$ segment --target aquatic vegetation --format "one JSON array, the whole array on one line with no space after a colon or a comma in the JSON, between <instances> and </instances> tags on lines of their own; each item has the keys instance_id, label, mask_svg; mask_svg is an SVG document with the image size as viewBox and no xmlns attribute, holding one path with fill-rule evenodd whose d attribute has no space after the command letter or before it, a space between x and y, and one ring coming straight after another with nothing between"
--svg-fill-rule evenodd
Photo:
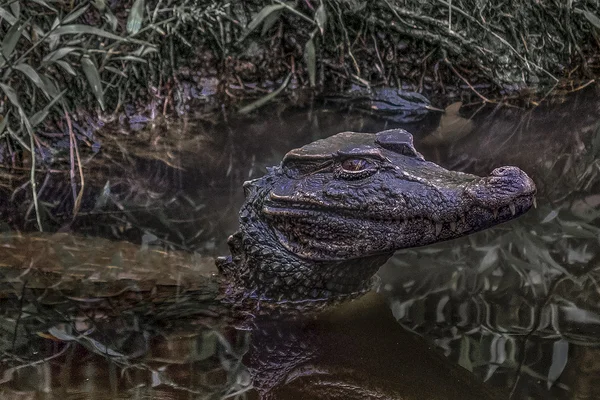
<instances>
[{"instance_id":1,"label":"aquatic vegetation","mask_svg":"<svg viewBox=\"0 0 600 400\"><path fill-rule=\"evenodd\" d=\"M596 262L600 249L600 200L596 194L600 179L599 156L600 124L586 129L585 143L576 153L565 152L535 173L536 180L544 183L539 208L511 225L471 236L450 246L440 245L402 251L393 258L390 266L381 271L385 283L380 289L387 297L396 318L405 326L431 339L451 358L483 379L512 389L515 398L559 396L567 393L574 395L587 389L578 386L577 381L584 382L595 373L578 375L579 362L596 354L599 343L597 333L600 322L598 290L599 270Z\"/></svg>"},{"instance_id":2,"label":"aquatic vegetation","mask_svg":"<svg viewBox=\"0 0 600 400\"><path fill-rule=\"evenodd\" d=\"M67 124L60 129L68 136L73 185L76 186L75 175L79 174L79 191L74 209L76 213L80 203L84 183L78 144L87 140L79 137L72 127L76 112L82 109L92 110L95 104L108 115L115 113L126 103L137 99L145 101L153 83L163 90L158 82L166 82L172 77L175 66L172 58L174 50L173 40L163 42L164 34L183 39L182 31L194 26L196 32L201 32L221 14L225 5L214 4L200 9L187 2L158 2L148 11L143 0L136 1L130 9L117 8L111 9L103 0L94 3L82 2L68 4L57 1L45 1L27 2L16 0L0 5L0 30L3 34L0 62L0 89L4 95L0 102L0 136L31 153L31 173L30 182L39 227L41 231L40 208L37 199L36 161L40 158L43 162L59 149L48 144L48 137L38 129L49 115L57 116ZM127 25L122 25L123 14L127 15Z\"/></svg>"}]
</instances>

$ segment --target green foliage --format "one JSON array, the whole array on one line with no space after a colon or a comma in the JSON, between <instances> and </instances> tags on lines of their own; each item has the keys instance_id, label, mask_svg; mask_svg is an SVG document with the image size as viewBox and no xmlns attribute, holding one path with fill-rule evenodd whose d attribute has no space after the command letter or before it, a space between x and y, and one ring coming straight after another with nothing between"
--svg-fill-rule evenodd
<instances>
[{"instance_id":1,"label":"green foliage","mask_svg":"<svg viewBox=\"0 0 600 400\"><path fill-rule=\"evenodd\" d=\"M595 14L587 10L583 10L576 8L575 11L584 15L587 20L598 29L600 29L600 18Z\"/></svg>"},{"instance_id":2,"label":"green foliage","mask_svg":"<svg viewBox=\"0 0 600 400\"><path fill-rule=\"evenodd\" d=\"M287 87L291 78L291 74L288 75L280 86L279 88L246 106L241 108L238 112L241 114L247 114L259 108L268 103L272 100Z\"/></svg>"},{"instance_id":3,"label":"green foliage","mask_svg":"<svg viewBox=\"0 0 600 400\"><path fill-rule=\"evenodd\" d=\"M222 14L227 5L213 4L208 7L196 7L196 2L183 0L156 1L149 7L144 0L136 0L129 7L121 2L112 10L104 0L65 2L57 0L8 0L0 4L0 134L32 153L41 146L37 131L49 116L71 114L78 108L91 109L96 105L107 112L127 101L133 102L144 91L149 92L151 85L158 86L158 82L165 82L173 76L176 68L173 52L173 37L181 38L183 43L190 44L184 37L191 30L197 33L204 33L214 16ZM36 154L32 154L31 183L34 201L36 180L34 170Z\"/></svg>"},{"instance_id":4,"label":"green foliage","mask_svg":"<svg viewBox=\"0 0 600 400\"><path fill-rule=\"evenodd\" d=\"M264 22L268 27L265 29L267 30L273 25L277 18L281 15L281 11L287 7L283 4L267 5L258 13L248 25L246 34L241 38L244 39L250 33L256 29L260 24ZM264 29L262 33L263 35L267 32Z\"/></svg>"},{"instance_id":5,"label":"green foliage","mask_svg":"<svg viewBox=\"0 0 600 400\"><path fill-rule=\"evenodd\" d=\"M104 98L102 86L99 73L97 67L88 55L84 55L81 60L81 65L86 77L89 84L100 106L103 111L105 109L104 102Z\"/></svg>"},{"instance_id":6,"label":"green foliage","mask_svg":"<svg viewBox=\"0 0 600 400\"><path fill-rule=\"evenodd\" d=\"M0 81L3 86L0 95L0 116L10 113L21 118L3 119L5 127L14 136L24 132L25 119L37 114L36 125L41 124L40 117L63 111L72 112L80 106L89 108L95 104L105 111L120 104L122 100L136 100L140 88L168 80L176 68L173 52L173 36L191 47L190 39L198 40L192 36L213 29L216 16L223 15L227 4L200 5L195 1L178 0L154 1L150 4L143 0L120 4L111 9L104 0L67 2L56 0L37 0L33 2L22 0L10 0L0 4L0 37L3 37L0 50ZM56 99L59 93L63 93L60 100Z\"/></svg>"},{"instance_id":7,"label":"green foliage","mask_svg":"<svg viewBox=\"0 0 600 400\"><path fill-rule=\"evenodd\" d=\"M127 26L127 32L130 34L137 34L139 31L142 25L144 13L145 1L143 0L136 0L133 5L130 12L128 19Z\"/></svg>"},{"instance_id":8,"label":"green foliage","mask_svg":"<svg viewBox=\"0 0 600 400\"><path fill-rule=\"evenodd\" d=\"M279 1L275 4L265 6L258 12L247 26L246 31L240 39L242 41L262 24L263 26L261 34L263 37L269 30L286 11L292 15L295 15L310 23L311 26L317 26L312 31L309 38L306 42L304 48L304 58L306 65L306 69L308 73L310 86L314 87L316 83L317 57L316 34L319 33L323 36L327 22L327 12L325 6L325 0L322 0L320 3L313 16L308 16L301 12L293 5ZM249 106L242 109L246 112ZM267 102L265 100L261 105Z\"/></svg>"}]
</instances>

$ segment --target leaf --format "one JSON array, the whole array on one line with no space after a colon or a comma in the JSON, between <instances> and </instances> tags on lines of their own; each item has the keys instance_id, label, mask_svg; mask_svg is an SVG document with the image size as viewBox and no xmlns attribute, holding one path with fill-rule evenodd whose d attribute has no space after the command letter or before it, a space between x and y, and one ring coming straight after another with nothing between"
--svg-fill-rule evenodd
<instances>
[{"instance_id":1,"label":"leaf","mask_svg":"<svg viewBox=\"0 0 600 400\"><path fill-rule=\"evenodd\" d=\"M569 354L569 342L563 339L554 342L553 349L552 358L552 362L549 369L547 380L547 388L550 389L554 383L561 375L567 363Z\"/></svg>"},{"instance_id":2,"label":"leaf","mask_svg":"<svg viewBox=\"0 0 600 400\"><path fill-rule=\"evenodd\" d=\"M55 61L62 59L64 57L70 53L78 49L74 47L62 47L46 55L43 59L44 62Z\"/></svg>"},{"instance_id":3,"label":"leaf","mask_svg":"<svg viewBox=\"0 0 600 400\"><path fill-rule=\"evenodd\" d=\"M56 327L52 327L48 329L48 333L53 336L57 339L64 341L72 341L76 340L76 338L70 334L65 331L64 329Z\"/></svg>"},{"instance_id":4,"label":"leaf","mask_svg":"<svg viewBox=\"0 0 600 400\"><path fill-rule=\"evenodd\" d=\"M46 108L44 108L33 115L30 119L31 126L34 127L43 121L47 116L49 112Z\"/></svg>"},{"instance_id":5,"label":"leaf","mask_svg":"<svg viewBox=\"0 0 600 400\"><path fill-rule=\"evenodd\" d=\"M306 43L305 48L304 55L307 66L309 77L310 87L314 87L316 83L316 55L315 46L313 38L312 38Z\"/></svg>"},{"instance_id":6,"label":"leaf","mask_svg":"<svg viewBox=\"0 0 600 400\"><path fill-rule=\"evenodd\" d=\"M1 7L0 8L0 17L5 20L12 26L16 23L18 19L11 13L5 9Z\"/></svg>"},{"instance_id":7,"label":"leaf","mask_svg":"<svg viewBox=\"0 0 600 400\"><path fill-rule=\"evenodd\" d=\"M7 126L9 114L10 114L10 110L4 117L0 116L0 134L2 134L6 126Z\"/></svg>"},{"instance_id":8,"label":"leaf","mask_svg":"<svg viewBox=\"0 0 600 400\"><path fill-rule=\"evenodd\" d=\"M10 5L11 10L13 15L18 19L20 18L20 1L13 1Z\"/></svg>"},{"instance_id":9,"label":"leaf","mask_svg":"<svg viewBox=\"0 0 600 400\"><path fill-rule=\"evenodd\" d=\"M32 127L34 127L40 123L46 118L48 114L50 109L59 101L66 92L69 89L64 89L59 95L55 96L53 100L48 103L43 109L39 111L30 118L30 122Z\"/></svg>"},{"instance_id":10,"label":"leaf","mask_svg":"<svg viewBox=\"0 0 600 400\"><path fill-rule=\"evenodd\" d=\"M484 381L488 381L493 375L500 365L502 365L506 360L506 337L500 336L494 336L491 343L489 347L490 353L488 365L488 370L486 375Z\"/></svg>"},{"instance_id":11,"label":"leaf","mask_svg":"<svg viewBox=\"0 0 600 400\"><path fill-rule=\"evenodd\" d=\"M104 208L110 199L111 193L111 189L110 182L111 181L107 180L104 186L102 191L97 199L93 209L95 211L97 211Z\"/></svg>"},{"instance_id":12,"label":"leaf","mask_svg":"<svg viewBox=\"0 0 600 400\"><path fill-rule=\"evenodd\" d=\"M276 4L274 5L269 5L262 8L261 10L248 25L246 31L240 40L241 41L243 40L267 18L271 13L283 10L286 6L282 4Z\"/></svg>"},{"instance_id":13,"label":"leaf","mask_svg":"<svg viewBox=\"0 0 600 400\"><path fill-rule=\"evenodd\" d=\"M17 96L14 90L9 86L5 84L1 83L0 84L0 88L6 95L11 103L16 107L20 109L21 109L21 106Z\"/></svg>"},{"instance_id":14,"label":"leaf","mask_svg":"<svg viewBox=\"0 0 600 400\"><path fill-rule=\"evenodd\" d=\"M567 276L573 276L568 271L554 260L550 254L548 249L545 244L545 243L538 239L534 236L523 236L522 241L525 247L524 255L530 262L538 264L546 262L546 264Z\"/></svg>"},{"instance_id":15,"label":"leaf","mask_svg":"<svg viewBox=\"0 0 600 400\"><path fill-rule=\"evenodd\" d=\"M261 34L261 36L264 36L277 21L280 17L282 13L282 10L276 10L270 14L264 19Z\"/></svg>"},{"instance_id":16,"label":"leaf","mask_svg":"<svg viewBox=\"0 0 600 400\"><path fill-rule=\"evenodd\" d=\"M552 210L540 223L540 224L544 224L550 222L555 219L558 215L559 213L559 209L554 209L556 210Z\"/></svg>"},{"instance_id":17,"label":"leaf","mask_svg":"<svg viewBox=\"0 0 600 400\"><path fill-rule=\"evenodd\" d=\"M94 352L98 354L106 355L114 357L125 357L125 355L116 351L112 349L100 342L94 339L89 337L84 334L75 336L67 332L63 329L58 327L52 327L48 329L48 333L56 338L56 339L67 342L74 341L89 349Z\"/></svg>"},{"instance_id":18,"label":"leaf","mask_svg":"<svg viewBox=\"0 0 600 400\"><path fill-rule=\"evenodd\" d=\"M45 36L46 32L37 24L32 22L31 27L31 34L32 32L31 38L33 39L29 39L35 42L41 37Z\"/></svg>"},{"instance_id":19,"label":"leaf","mask_svg":"<svg viewBox=\"0 0 600 400\"><path fill-rule=\"evenodd\" d=\"M596 194L593 194L580 200L575 200L571 206L571 211L573 215L587 222L591 222L597 218L600 218L600 195Z\"/></svg>"},{"instance_id":20,"label":"leaf","mask_svg":"<svg viewBox=\"0 0 600 400\"><path fill-rule=\"evenodd\" d=\"M40 88L49 99L52 98L46 86L42 80L40 76L29 64L22 63L15 66L14 68L19 71L26 75L38 88Z\"/></svg>"},{"instance_id":21,"label":"leaf","mask_svg":"<svg viewBox=\"0 0 600 400\"><path fill-rule=\"evenodd\" d=\"M116 351L110 348L104 344L90 337L85 336L81 339L88 341L91 346L91 350L97 353L97 354L101 354L105 356L107 355L113 357L125 358L124 354ZM78 342L83 345L82 341Z\"/></svg>"},{"instance_id":22,"label":"leaf","mask_svg":"<svg viewBox=\"0 0 600 400\"><path fill-rule=\"evenodd\" d=\"M93 4L98 10L103 11L106 9L106 4L105 0L95 0L93 3Z\"/></svg>"},{"instance_id":23,"label":"leaf","mask_svg":"<svg viewBox=\"0 0 600 400\"><path fill-rule=\"evenodd\" d=\"M21 35L24 26L19 24L14 24L9 30L4 38L2 42L2 54L7 61L10 57Z\"/></svg>"},{"instance_id":24,"label":"leaf","mask_svg":"<svg viewBox=\"0 0 600 400\"><path fill-rule=\"evenodd\" d=\"M63 60L57 60L59 61L55 61L58 65L64 69L67 73L73 76L77 76L77 74L69 63Z\"/></svg>"},{"instance_id":25,"label":"leaf","mask_svg":"<svg viewBox=\"0 0 600 400\"><path fill-rule=\"evenodd\" d=\"M135 1L131 8L127 23L127 33L134 34L138 33L142 25L144 14L145 4L145 0L135 0Z\"/></svg>"},{"instance_id":26,"label":"leaf","mask_svg":"<svg viewBox=\"0 0 600 400\"><path fill-rule=\"evenodd\" d=\"M53 7L47 4L45 1L41 0L31 0L31 1L49 9L52 11L57 12L57 10Z\"/></svg>"},{"instance_id":27,"label":"leaf","mask_svg":"<svg viewBox=\"0 0 600 400\"><path fill-rule=\"evenodd\" d=\"M106 11L104 15L104 18L110 26L112 31L114 32L117 30L118 26L118 20L114 14L109 10L111 9L106 9Z\"/></svg>"},{"instance_id":28,"label":"leaf","mask_svg":"<svg viewBox=\"0 0 600 400\"><path fill-rule=\"evenodd\" d=\"M593 13L589 11L585 10L582 11L582 12L586 19L598 29L600 29L600 18L598 17Z\"/></svg>"},{"instance_id":29,"label":"leaf","mask_svg":"<svg viewBox=\"0 0 600 400\"><path fill-rule=\"evenodd\" d=\"M56 98L60 94L58 89L55 83L51 78L43 74L40 76L52 98Z\"/></svg>"},{"instance_id":30,"label":"leaf","mask_svg":"<svg viewBox=\"0 0 600 400\"><path fill-rule=\"evenodd\" d=\"M561 226L561 235L564 237L571 236L577 238L590 239L594 239L598 237L598 232L594 226L585 223L579 220L571 221L564 220L558 219L558 221Z\"/></svg>"},{"instance_id":31,"label":"leaf","mask_svg":"<svg viewBox=\"0 0 600 400\"><path fill-rule=\"evenodd\" d=\"M460 340L460 345L459 343L460 349L458 363L461 366L471 372L473 371L473 364L470 357L471 345L468 336L462 336Z\"/></svg>"},{"instance_id":32,"label":"leaf","mask_svg":"<svg viewBox=\"0 0 600 400\"><path fill-rule=\"evenodd\" d=\"M197 360L203 360L207 359L212 356L218 353L217 352L218 347L219 337L211 331L202 332L202 336L200 350L197 356Z\"/></svg>"},{"instance_id":33,"label":"leaf","mask_svg":"<svg viewBox=\"0 0 600 400\"><path fill-rule=\"evenodd\" d=\"M586 245L574 248L570 247L567 250L567 264L574 264L578 263L582 264L586 264L590 262L594 256L593 252L588 251Z\"/></svg>"},{"instance_id":34,"label":"leaf","mask_svg":"<svg viewBox=\"0 0 600 400\"><path fill-rule=\"evenodd\" d=\"M322 0L320 5L316 10L314 18L320 32L323 36L327 21L327 13L323 2Z\"/></svg>"},{"instance_id":35,"label":"leaf","mask_svg":"<svg viewBox=\"0 0 600 400\"><path fill-rule=\"evenodd\" d=\"M102 85L97 67L88 55L82 56L81 64L84 72L90 86L102 110L104 111L104 101L103 94Z\"/></svg>"},{"instance_id":36,"label":"leaf","mask_svg":"<svg viewBox=\"0 0 600 400\"><path fill-rule=\"evenodd\" d=\"M151 53L159 52L157 51L159 50L155 47L152 47L144 46L144 50L142 51L140 55L143 56L145 56Z\"/></svg>"},{"instance_id":37,"label":"leaf","mask_svg":"<svg viewBox=\"0 0 600 400\"><path fill-rule=\"evenodd\" d=\"M105 66L105 69L113 73L123 77L126 78L129 76L124 72L123 71L113 67L107 66Z\"/></svg>"},{"instance_id":38,"label":"leaf","mask_svg":"<svg viewBox=\"0 0 600 400\"><path fill-rule=\"evenodd\" d=\"M292 76L292 73L289 73L282 84L279 88L263 97L257 100L242 108L238 112L241 114L246 114L257 109L261 107L270 101L278 95L282 91L286 88Z\"/></svg>"},{"instance_id":39,"label":"leaf","mask_svg":"<svg viewBox=\"0 0 600 400\"><path fill-rule=\"evenodd\" d=\"M498 249L499 248L495 247L488 251L481 261L478 270L479 273L486 271L490 268L494 266L498 260Z\"/></svg>"},{"instance_id":40,"label":"leaf","mask_svg":"<svg viewBox=\"0 0 600 400\"><path fill-rule=\"evenodd\" d=\"M58 45L60 40L60 36L56 36L48 35L47 39L49 44L49 50L55 50ZM51 31L53 31L57 28L60 23L60 22L57 16L51 27Z\"/></svg>"},{"instance_id":41,"label":"leaf","mask_svg":"<svg viewBox=\"0 0 600 400\"><path fill-rule=\"evenodd\" d=\"M135 56L142 57L148 54L153 53L158 51L156 47L151 46L149 47L144 45L142 46L141 46L136 50L131 53L131 55Z\"/></svg>"},{"instance_id":42,"label":"leaf","mask_svg":"<svg viewBox=\"0 0 600 400\"><path fill-rule=\"evenodd\" d=\"M528 262L516 257L509 252L502 249L502 254L504 259L508 261L510 265L514 268L519 269L526 271L530 271L531 270L540 272L544 269L540 264L536 264Z\"/></svg>"},{"instance_id":43,"label":"leaf","mask_svg":"<svg viewBox=\"0 0 600 400\"><path fill-rule=\"evenodd\" d=\"M65 17L62 22L63 25L69 24L69 23L74 21L82 15L89 8L89 4L88 4L83 7L74 10Z\"/></svg>"},{"instance_id":44,"label":"leaf","mask_svg":"<svg viewBox=\"0 0 600 400\"><path fill-rule=\"evenodd\" d=\"M25 126L28 133L31 135L33 131L29 121L20 103L16 94L12 88L6 84L0 83L0 89L2 89L13 105L18 109L20 118L22 122ZM23 140L22 138L15 134L9 129L11 136L21 144L21 146L31 152L32 150Z\"/></svg>"},{"instance_id":45,"label":"leaf","mask_svg":"<svg viewBox=\"0 0 600 400\"><path fill-rule=\"evenodd\" d=\"M86 25L76 24L61 26L55 29L49 37L55 37L67 34L90 34L103 37L119 41L123 41L127 39L98 28Z\"/></svg>"},{"instance_id":46,"label":"leaf","mask_svg":"<svg viewBox=\"0 0 600 400\"><path fill-rule=\"evenodd\" d=\"M132 61L144 63L147 63L148 61L140 57L137 57L129 55L130 56L114 57L113 60L117 61L119 60Z\"/></svg>"}]
</instances>

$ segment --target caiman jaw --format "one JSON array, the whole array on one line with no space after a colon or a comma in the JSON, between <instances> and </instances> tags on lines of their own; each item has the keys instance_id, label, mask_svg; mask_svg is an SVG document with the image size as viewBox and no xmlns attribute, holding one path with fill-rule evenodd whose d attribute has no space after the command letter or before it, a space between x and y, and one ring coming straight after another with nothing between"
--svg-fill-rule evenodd
<instances>
[{"instance_id":1,"label":"caiman jaw","mask_svg":"<svg viewBox=\"0 0 600 400\"><path fill-rule=\"evenodd\" d=\"M507 203L493 208L474 206L460 214L449 215L438 221L425 217L417 216L410 218L384 218L364 216L360 217L360 213L343 213L311 208L307 206L282 207L268 206L263 208L264 214L270 222L281 245L291 252L303 258L322 261L327 260L331 261L358 258L364 255L384 254L408 247L415 247L457 238L513 219L523 214L533 206L534 200L533 194L518 197ZM339 235L331 231L320 231L316 229L311 232L310 226L312 221L327 225L343 218L350 226L360 226L363 231L387 231L387 237L394 236L390 242L378 247L361 246L359 232ZM356 253L350 247L364 248Z\"/></svg>"},{"instance_id":2,"label":"caiman jaw","mask_svg":"<svg viewBox=\"0 0 600 400\"><path fill-rule=\"evenodd\" d=\"M456 238L508 221L525 213L534 203L535 185L525 173L516 167L503 167L494 170L489 177L479 178L468 174L457 175L466 183L446 187L420 183L415 186L418 190L431 193L432 198L443 205L438 207L419 206L411 208L401 204L404 198L394 199L392 195L388 200L389 210L371 206L373 199L366 198L352 203L340 201L337 205L330 200L326 201L314 196L283 195L271 192L263 205L262 213L273 229L278 242L289 251L303 258L319 261L328 261L360 258L366 255L386 254L403 248L419 246Z\"/></svg>"}]
</instances>

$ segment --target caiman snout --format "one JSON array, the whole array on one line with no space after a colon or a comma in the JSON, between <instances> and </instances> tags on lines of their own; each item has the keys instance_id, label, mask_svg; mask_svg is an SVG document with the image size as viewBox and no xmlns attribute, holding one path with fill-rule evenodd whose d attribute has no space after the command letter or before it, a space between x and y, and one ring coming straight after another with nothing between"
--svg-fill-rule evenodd
<instances>
[{"instance_id":1,"label":"caiman snout","mask_svg":"<svg viewBox=\"0 0 600 400\"><path fill-rule=\"evenodd\" d=\"M532 203L536 190L535 185L533 181L525 172L518 168L513 166L507 166L494 169L489 176L479 179L469 185L466 189L466 193L479 205L491 209L497 209L517 200L521 201L529 199Z\"/></svg>"},{"instance_id":2,"label":"caiman snout","mask_svg":"<svg viewBox=\"0 0 600 400\"><path fill-rule=\"evenodd\" d=\"M491 173L491 180L492 185L496 185L504 190L509 191L518 196L529 195L535 194L536 188L533 181L525 172L518 168L513 166L506 166L494 169Z\"/></svg>"}]
</instances>

